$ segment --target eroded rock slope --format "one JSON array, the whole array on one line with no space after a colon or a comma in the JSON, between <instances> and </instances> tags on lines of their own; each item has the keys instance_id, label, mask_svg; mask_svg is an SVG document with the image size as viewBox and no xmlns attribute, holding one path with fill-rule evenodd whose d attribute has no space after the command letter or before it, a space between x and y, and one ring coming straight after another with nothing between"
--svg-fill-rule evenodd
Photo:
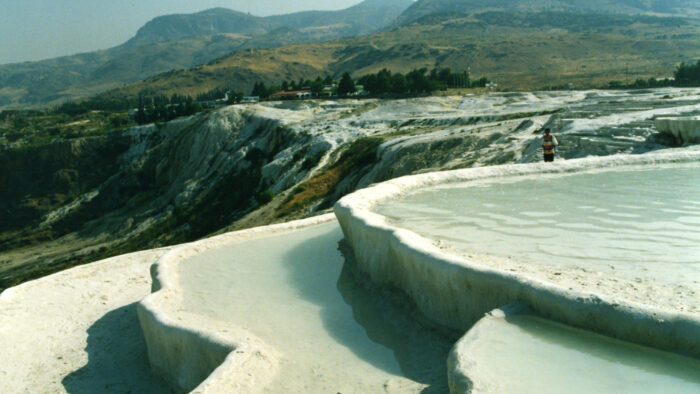
<instances>
[{"instance_id":1,"label":"eroded rock slope","mask_svg":"<svg viewBox=\"0 0 700 394\"><path fill-rule=\"evenodd\" d=\"M37 149L1 151L0 162L6 170L0 176L0 289L70 266L126 252L194 240L216 232L278 222L309 215L328 208L343 195L378 181L422 172L540 160L540 131L550 126L560 142L558 160L596 155L645 152L677 146L677 141L656 131L654 119L674 115L695 116L700 110L700 90L668 89L638 92L560 92L506 93L413 99L273 102L249 106L233 106L160 125L137 127L107 136L58 142Z\"/></svg>"}]
</instances>

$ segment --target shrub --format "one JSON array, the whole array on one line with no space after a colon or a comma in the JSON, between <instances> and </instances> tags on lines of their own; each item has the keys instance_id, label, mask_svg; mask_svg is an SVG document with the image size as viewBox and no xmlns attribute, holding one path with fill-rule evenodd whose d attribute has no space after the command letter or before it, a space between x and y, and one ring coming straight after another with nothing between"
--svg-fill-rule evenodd
<instances>
[{"instance_id":1,"label":"shrub","mask_svg":"<svg viewBox=\"0 0 700 394\"><path fill-rule=\"evenodd\" d=\"M321 153L307 157L301 166L302 170L308 170L316 166L320 161L323 155Z\"/></svg>"},{"instance_id":2,"label":"shrub","mask_svg":"<svg viewBox=\"0 0 700 394\"><path fill-rule=\"evenodd\" d=\"M246 153L245 160L246 160L250 162L255 166L259 166L260 165L264 162L266 154L259 148L255 147L250 150Z\"/></svg>"},{"instance_id":3,"label":"shrub","mask_svg":"<svg viewBox=\"0 0 700 394\"><path fill-rule=\"evenodd\" d=\"M267 190L260 192L257 193L255 197L257 202L261 205L263 205L269 203L274 197L274 193L272 190L268 189Z\"/></svg>"}]
</instances>

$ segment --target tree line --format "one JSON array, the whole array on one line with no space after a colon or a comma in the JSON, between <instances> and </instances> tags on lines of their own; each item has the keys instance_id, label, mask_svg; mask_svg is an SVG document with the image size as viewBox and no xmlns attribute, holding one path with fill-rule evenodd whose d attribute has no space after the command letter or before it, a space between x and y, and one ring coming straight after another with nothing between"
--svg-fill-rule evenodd
<instances>
[{"instance_id":1,"label":"tree line","mask_svg":"<svg viewBox=\"0 0 700 394\"><path fill-rule=\"evenodd\" d=\"M292 81L283 80L280 84L276 85L266 86L264 82L259 81L255 83L250 95L266 99L278 92L283 91L309 90L314 96L320 96L324 90L326 86L334 86L335 82L331 76L327 75L322 79L319 75L315 80L301 78L297 81L291 80Z\"/></svg>"},{"instance_id":2,"label":"tree line","mask_svg":"<svg viewBox=\"0 0 700 394\"><path fill-rule=\"evenodd\" d=\"M366 74L355 81L348 72L343 73L338 83L329 76L324 78L318 77L314 80L301 79L297 82L293 81L289 82L285 80L281 84L268 87L261 81L256 82L250 95L265 99L280 91L308 90L315 96L319 96L327 86L332 86L331 95L345 96L357 92L357 85L361 85L365 92L374 95L399 94L421 94L451 88L485 87L490 81L484 77L472 82L468 71L454 72L449 68L441 69L434 68L430 71L426 68L414 69L405 75L401 73L395 73L385 68L375 74Z\"/></svg>"},{"instance_id":3,"label":"tree line","mask_svg":"<svg viewBox=\"0 0 700 394\"><path fill-rule=\"evenodd\" d=\"M489 83L488 79L484 77L476 81L471 81L469 73L465 71L455 73L449 68L440 69L434 68L429 73L427 68L414 69L405 75L398 73L393 73L389 70L385 68L375 74L367 74L358 79L358 83L362 85L364 90L374 95L395 94L415 94L428 93L440 90L444 91L450 88L460 88L483 87Z\"/></svg>"},{"instance_id":4,"label":"tree line","mask_svg":"<svg viewBox=\"0 0 700 394\"><path fill-rule=\"evenodd\" d=\"M139 96L136 112L134 116L134 121L140 125L149 123L169 121L182 116L189 116L199 112L203 109L201 105L193 100L192 97L176 94L169 97L162 95L150 97Z\"/></svg>"},{"instance_id":5,"label":"tree line","mask_svg":"<svg viewBox=\"0 0 700 394\"><path fill-rule=\"evenodd\" d=\"M280 91L308 90L315 96L320 96L325 93L335 96L346 96L357 92L357 85L361 85L365 92L375 96L425 94L435 91L451 88L470 88L487 86L490 81L485 77L472 81L468 71L454 72L449 68L429 70L425 68L415 69L405 74L393 72L385 68L376 73L365 74L355 81L346 71L338 82L328 75L324 77L319 76L314 79L284 80L278 85L266 86L264 82L259 81L254 84L251 95L266 99ZM142 94L135 98L107 98L97 97L77 102L67 102L55 108L54 112L74 116L97 110L114 112L130 110L136 108L133 121L139 124L164 121L168 121L181 116L189 116L202 110L204 103L222 100L228 96L227 104L235 104L243 98L244 93L222 86L200 94L194 98L186 95L174 94L170 96L161 95L149 96ZM608 84L608 88L648 88L672 86L700 86L700 59L695 63L680 63L674 72L674 78L659 79L653 78L635 80L632 84L613 81Z\"/></svg>"},{"instance_id":6,"label":"tree line","mask_svg":"<svg viewBox=\"0 0 700 394\"><path fill-rule=\"evenodd\" d=\"M674 73L675 82L680 86L696 86L700 85L700 59L694 64L687 64L683 62L679 65Z\"/></svg>"},{"instance_id":7,"label":"tree line","mask_svg":"<svg viewBox=\"0 0 700 394\"><path fill-rule=\"evenodd\" d=\"M624 83L621 81L611 81L608 85L609 88L617 89L618 88L646 88L669 87L687 87L700 86L700 59L694 64L687 64L684 62L677 66L673 74L673 78L666 78L662 79L654 78L645 79L639 78L630 84Z\"/></svg>"},{"instance_id":8,"label":"tree line","mask_svg":"<svg viewBox=\"0 0 700 394\"><path fill-rule=\"evenodd\" d=\"M149 96L141 94L136 98L106 99L98 97L77 102L69 101L56 107L52 112L72 116L81 115L91 111L98 111L121 112L136 109L133 120L138 124L169 121L178 117L192 115L203 110L201 103L223 99L228 93L229 99L226 104L232 104L242 99L243 93L230 93L226 88L220 87L197 95L195 99L188 95L174 94L170 96L162 95Z\"/></svg>"}]
</instances>

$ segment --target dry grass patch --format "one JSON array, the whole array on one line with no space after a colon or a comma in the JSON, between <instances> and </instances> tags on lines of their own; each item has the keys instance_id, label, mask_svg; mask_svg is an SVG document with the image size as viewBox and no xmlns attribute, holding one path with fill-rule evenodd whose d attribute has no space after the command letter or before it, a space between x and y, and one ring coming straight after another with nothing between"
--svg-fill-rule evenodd
<instances>
[{"instance_id":1,"label":"dry grass patch","mask_svg":"<svg viewBox=\"0 0 700 394\"><path fill-rule=\"evenodd\" d=\"M376 152L379 145L383 142L383 138L377 137L367 137L355 141L349 145L343 153L338 161L332 165L326 170L320 172L308 180L302 183L293 190L292 194L288 199L281 207L278 212L277 217L285 216L301 210L311 205L320 201L326 197L333 194L338 184L347 176L355 171L359 171L376 161Z\"/></svg>"}]
</instances>

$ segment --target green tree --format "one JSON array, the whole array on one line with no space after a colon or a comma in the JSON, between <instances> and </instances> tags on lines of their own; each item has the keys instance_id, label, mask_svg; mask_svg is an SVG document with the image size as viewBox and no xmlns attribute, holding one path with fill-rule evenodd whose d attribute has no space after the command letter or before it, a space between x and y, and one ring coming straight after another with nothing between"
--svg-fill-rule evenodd
<instances>
[{"instance_id":1,"label":"green tree","mask_svg":"<svg viewBox=\"0 0 700 394\"><path fill-rule=\"evenodd\" d=\"M338 94L342 96L346 96L349 94L356 92L355 84L352 78L348 72L345 72L342 76L338 86Z\"/></svg>"},{"instance_id":2,"label":"green tree","mask_svg":"<svg viewBox=\"0 0 700 394\"><path fill-rule=\"evenodd\" d=\"M268 90L263 82L256 82L252 91L251 96L258 96L262 98L266 98L270 96L269 95Z\"/></svg>"},{"instance_id":3,"label":"green tree","mask_svg":"<svg viewBox=\"0 0 700 394\"><path fill-rule=\"evenodd\" d=\"M474 81L474 82L472 85L472 86L477 87L485 87L490 81L487 77L483 77L478 80Z\"/></svg>"},{"instance_id":4,"label":"green tree","mask_svg":"<svg viewBox=\"0 0 700 394\"><path fill-rule=\"evenodd\" d=\"M392 92L395 93L404 93L408 91L409 90L408 83L405 76L401 73L397 73L392 75Z\"/></svg>"},{"instance_id":5,"label":"green tree","mask_svg":"<svg viewBox=\"0 0 700 394\"><path fill-rule=\"evenodd\" d=\"M227 103L228 104L230 105L233 104L240 102L244 96L244 93L240 92L232 92L234 93L230 93L229 96Z\"/></svg>"},{"instance_id":6,"label":"green tree","mask_svg":"<svg viewBox=\"0 0 700 394\"><path fill-rule=\"evenodd\" d=\"M432 91L437 90L437 81L431 79L426 76L427 68L422 68L420 69L416 69L408 73L406 76L410 90L414 93L428 93Z\"/></svg>"},{"instance_id":7,"label":"green tree","mask_svg":"<svg viewBox=\"0 0 700 394\"><path fill-rule=\"evenodd\" d=\"M682 62L674 73L674 77L676 82L682 86L695 85L700 84L700 61L699 59L695 65Z\"/></svg>"},{"instance_id":8,"label":"green tree","mask_svg":"<svg viewBox=\"0 0 700 394\"><path fill-rule=\"evenodd\" d=\"M372 94L380 94L377 81L377 74L368 74L361 77L358 82L364 87L365 91L369 92Z\"/></svg>"},{"instance_id":9,"label":"green tree","mask_svg":"<svg viewBox=\"0 0 700 394\"><path fill-rule=\"evenodd\" d=\"M325 85L323 80L319 77L317 77L314 81L310 83L310 89L313 94L317 96L319 96L323 90Z\"/></svg>"},{"instance_id":10,"label":"green tree","mask_svg":"<svg viewBox=\"0 0 700 394\"><path fill-rule=\"evenodd\" d=\"M393 91L393 85L392 74L389 70L385 68L380 71L377 75L376 84L377 82L377 91L380 93L387 93Z\"/></svg>"},{"instance_id":11,"label":"green tree","mask_svg":"<svg viewBox=\"0 0 700 394\"><path fill-rule=\"evenodd\" d=\"M147 123L148 120L147 117L143 96L139 95L138 100L138 105L137 112L135 116L135 120L137 124L141 125Z\"/></svg>"}]
</instances>

